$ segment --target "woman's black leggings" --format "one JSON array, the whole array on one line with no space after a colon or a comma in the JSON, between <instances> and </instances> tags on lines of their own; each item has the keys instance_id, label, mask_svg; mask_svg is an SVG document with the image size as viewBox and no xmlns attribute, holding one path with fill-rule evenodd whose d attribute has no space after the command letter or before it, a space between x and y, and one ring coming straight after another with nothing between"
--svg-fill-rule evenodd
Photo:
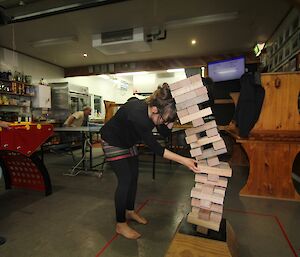
<instances>
[{"instance_id":1,"label":"woman's black leggings","mask_svg":"<svg viewBox=\"0 0 300 257\"><path fill-rule=\"evenodd\" d=\"M138 166L138 158L139 157L136 156L110 162L113 170L116 175L118 180L118 184L115 193L115 200L116 218L117 222L126 222L126 210L134 210L134 207L137 189L138 171L139 173Z\"/></svg>"}]
</instances>

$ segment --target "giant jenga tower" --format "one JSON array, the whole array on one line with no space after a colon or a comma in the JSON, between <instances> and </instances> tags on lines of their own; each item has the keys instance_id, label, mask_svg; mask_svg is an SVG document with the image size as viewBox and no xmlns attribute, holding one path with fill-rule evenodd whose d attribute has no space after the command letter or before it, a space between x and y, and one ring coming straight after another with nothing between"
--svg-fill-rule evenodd
<instances>
[{"instance_id":1,"label":"giant jenga tower","mask_svg":"<svg viewBox=\"0 0 300 257\"><path fill-rule=\"evenodd\" d=\"M215 120L211 119L212 111L210 107L202 108L205 102L209 100L207 89L203 84L200 75L196 75L170 85L171 93L176 103L177 114L181 124L192 122L193 127L185 130L186 136L186 141L191 147L190 153L192 157L195 157L198 162L198 166L201 172L195 175L195 186L191 191L191 199L192 210L187 217L187 222L197 225L197 231L203 233L207 233L208 229L219 231L222 218L224 197L228 181L227 177L231 177L232 171L228 163L223 162L219 162L218 154L219 155L227 152L225 144L219 134Z\"/></svg>"}]
</instances>

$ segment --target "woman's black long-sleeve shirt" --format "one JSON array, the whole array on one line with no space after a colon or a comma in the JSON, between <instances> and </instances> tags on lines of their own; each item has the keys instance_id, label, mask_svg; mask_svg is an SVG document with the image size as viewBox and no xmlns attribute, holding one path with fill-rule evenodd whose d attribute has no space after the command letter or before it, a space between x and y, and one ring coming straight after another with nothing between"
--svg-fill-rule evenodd
<instances>
[{"instance_id":1,"label":"woman's black long-sleeve shirt","mask_svg":"<svg viewBox=\"0 0 300 257\"><path fill-rule=\"evenodd\" d=\"M146 102L142 100L133 100L135 101L130 101L123 105L111 119L102 127L100 131L102 139L110 145L119 147L124 148L129 148L142 141L155 153L160 156L163 156L164 152L164 148L158 143L153 135L152 131L155 125L148 115L148 106ZM158 128L159 132L166 136L166 125L164 129Z\"/></svg>"}]
</instances>

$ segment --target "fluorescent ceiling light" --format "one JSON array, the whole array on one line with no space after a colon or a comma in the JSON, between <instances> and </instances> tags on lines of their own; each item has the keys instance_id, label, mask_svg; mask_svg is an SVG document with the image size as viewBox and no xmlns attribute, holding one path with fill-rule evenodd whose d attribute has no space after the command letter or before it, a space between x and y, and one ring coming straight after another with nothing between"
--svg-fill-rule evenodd
<instances>
[{"instance_id":1,"label":"fluorescent ceiling light","mask_svg":"<svg viewBox=\"0 0 300 257\"><path fill-rule=\"evenodd\" d=\"M166 28L181 28L189 26L196 25L211 23L223 21L233 20L237 18L238 16L238 12L231 12L229 13L222 13L211 15L202 16L190 18L179 20L175 20L166 22L165 25Z\"/></svg>"},{"instance_id":2,"label":"fluorescent ceiling light","mask_svg":"<svg viewBox=\"0 0 300 257\"><path fill-rule=\"evenodd\" d=\"M65 36L67 37L55 38L51 38L38 41L33 42L30 44L34 47L42 47L47 46L58 45L72 43L77 42L77 37L75 36Z\"/></svg>"},{"instance_id":3,"label":"fluorescent ceiling light","mask_svg":"<svg viewBox=\"0 0 300 257\"><path fill-rule=\"evenodd\" d=\"M144 75L150 73L146 71L141 71L139 72L134 72L120 73L116 73L115 76L123 76L138 75Z\"/></svg>"},{"instance_id":4,"label":"fluorescent ceiling light","mask_svg":"<svg viewBox=\"0 0 300 257\"><path fill-rule=\"evenodd\" d=\"M184 68L178 68L176 69L171 69L165 70L169 73L182 72L184 72Z\"/></svg>"},{"instance_id":5,"label":"fluorescent ceiling light","mask_svg":"<svg viewBox=\"0 0 300 257\"><path fill-rule=\"evenodd\" d=\"M35 10L37 8L30 8L34 10L30 10L29 9L29 13L22 14L18 16L14 16L12 19L13 22L18 22L26 20L34 19L43 17L51 15L64 13L72 11L80 10L88 8L95 7L103 5L112 4L110 3L125 1L123 0L113 0L115 1L109 0L85 0L83 1L51 1L54 2L63 2L61 3L55 4L51 4L48 8L40 10ZM76 2L74 3L66 3L64 2ZM28 2L26 1L19 1L22 2ZM4 0L0 0L1 3Z\"/></svg>"}]
</instances>

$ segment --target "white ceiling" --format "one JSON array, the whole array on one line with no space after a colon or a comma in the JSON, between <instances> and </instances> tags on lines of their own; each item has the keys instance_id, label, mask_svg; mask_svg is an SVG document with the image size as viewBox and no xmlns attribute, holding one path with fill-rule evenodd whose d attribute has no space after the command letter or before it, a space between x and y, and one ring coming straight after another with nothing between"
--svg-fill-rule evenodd
<instances>
[{"instance_id":1,"label":"white ceiling","mask_svg":"<svg viewBox=\"0 0 300 257\"><path fill-rule=\"evenodd\" d=\"M196 57L250 51L255 43L266 41L271 35L290 8L289 2L284 0L207 0L131 0L56 15L27 21L0 26L0 45L29 55L63 67L71 67L107 63L186 57ZM238 16L234 20L215 22L204 24L190 24L184 27L176 26L172 28L167 28L167 36L166 40L152 41L150 52L121 55L106 56L92 46L92 35L101 32L118 30L135 27L143 27L146 33L150 33L153 28L164 28L167 22L183 20L202 16L236 12ZM76 36L77 42L45 47L33 47L31 42L53 38L62 38L68 36ZM17 1L0 0L0 5L6 6L8 13ZM18 8L28 8L35 2L44 3L43 8L46 8L45 2L52 2L44 0L40 1L34 1ZM193 46L189 43L191 39L197 39L197 44ZM89 57L83 58L82 53L87 53ZM58 3L63 1L51 1Z\"/></svg>"}]
</instances>

